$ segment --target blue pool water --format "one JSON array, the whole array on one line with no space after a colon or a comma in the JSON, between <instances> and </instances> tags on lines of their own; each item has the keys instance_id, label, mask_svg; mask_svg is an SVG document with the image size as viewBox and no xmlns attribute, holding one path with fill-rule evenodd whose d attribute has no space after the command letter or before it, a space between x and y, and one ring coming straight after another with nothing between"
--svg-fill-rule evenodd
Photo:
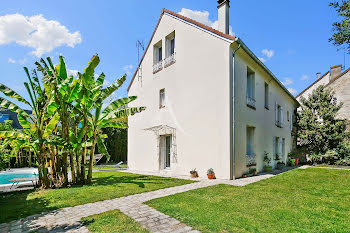
<instances>
[{"instance_id":1,"label":"blue pool water","mask_svg":"<svg viewBox=\"0 0 350 233\"><path fill-rule=\"evenodd\" d=\"M37 175L34 174L35 173L37 174L37 171L33 170L23 171L19 171L14 170L10 171L0 172L0 185L7 184L12 184L13 182L9 181L15 178L37 178Z\"/></svg>"}]
</instances>

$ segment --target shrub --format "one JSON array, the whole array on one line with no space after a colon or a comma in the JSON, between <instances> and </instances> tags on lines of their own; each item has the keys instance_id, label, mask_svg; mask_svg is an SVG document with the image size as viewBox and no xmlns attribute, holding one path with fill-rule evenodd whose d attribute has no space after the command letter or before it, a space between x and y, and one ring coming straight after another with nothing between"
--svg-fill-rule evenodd
<instances>
[{"instance_id":1,"label":"shrub","mask_svg":"<svg viewBox=\"0 0 350 233\"><path fill-rule=\"evenodd\" d=\"M348 157L347 157L343 159L341 159L335 162L335 165L346 166L350 166L350 156Z\"/></svg>"},{"instance_id":2,"label":"shrub","mask_svg":"<svg viewBox=\"0 0 350 233\"><path fill-rule=\"evenodd\" d=\"M308 162L307 157L307 153L305 148L303 147L296 147L298 148L294 148L288 155L289 158L298 159L299 159L299 164L306 164Z\"/></svg>"},{"instance_id":3,"label":"shrub","mask_svg":"<svg viewBox=\"0 0 350 233\"><path fill-rule=\"evenodd\" d=\"M339 155L340 159L344 159L345 158L350 157L350 142L348 141L344 141L338 145L337 149L336 149Z\"/></svg>"}]
</instances>

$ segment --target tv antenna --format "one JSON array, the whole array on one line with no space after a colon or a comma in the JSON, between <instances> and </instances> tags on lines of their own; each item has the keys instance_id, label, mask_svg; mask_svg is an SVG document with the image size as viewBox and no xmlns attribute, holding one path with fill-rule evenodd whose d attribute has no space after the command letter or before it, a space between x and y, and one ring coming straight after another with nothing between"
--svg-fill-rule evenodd
<instances>
[{"instance_id":1,"label":"tv antenna","mask_svg":"<svg viewBox=\"0 0 350 233\"><path fill-rule=\"evenodd\" d=\"M142 68L140 62L140 50L142 49L143 52L145 50L143 41L137 40L136 45L136 46L138 50L138 68L137 68L138 70L137 75L138 73L138 78L139 82L141 79L141 87L142 85Z\"/></svg>"}]
</instances>

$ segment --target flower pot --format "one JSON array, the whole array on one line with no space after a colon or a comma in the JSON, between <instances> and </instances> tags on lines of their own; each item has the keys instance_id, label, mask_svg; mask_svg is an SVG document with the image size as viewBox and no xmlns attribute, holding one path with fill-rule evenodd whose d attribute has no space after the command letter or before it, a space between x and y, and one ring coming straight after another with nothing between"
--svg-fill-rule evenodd
<instances>
[{"instance_id":1,"label":"flower pot","mask_svg":"<svg viewBox=\"0 0 350 233\"><path fill-rule=\"evenodd\" d=\"M208 179L215 179L216 177L215 178L215 173L211 173L213 174L207 174Z\"/></svg>"},{"instance_id":2,"label":"flower pot","mask_svg":"<svg viewBox=\"0 0 350 233\"><path fill-rule=\"evenodd\" d=\"M295 161L295 166L298 166L299 162L299 158L296 158Z\"/></svg>"},{"instance_id":3,"label":"flower pot","mask_svg":"<svg viewBox=\"0 0 350 233\"><path fill-rule=\"evenodd\" d=\"M280 170L284 169L285 168L285 164L277 164L277 169Z\"/></svg>"},{"instance_id":4,"label":"flower pot","mask_svg":"<svg viewBox=\"0 0 350 233\"><path fill-rule=\"evenodd\" d=\"M272 166L265 166L264 168L265 172L271 172L272 170Z\"/></svg>"},{"instance_id":5,"label":"flower pot","mask_svg":"<svg viewBox=\"0 0 350 233\"><path fill-rule=\"evenodd\" d=\"M295 163L296 159L290 159L291 165L291 166L295 166Z\"/></svg>"}]
</instances>

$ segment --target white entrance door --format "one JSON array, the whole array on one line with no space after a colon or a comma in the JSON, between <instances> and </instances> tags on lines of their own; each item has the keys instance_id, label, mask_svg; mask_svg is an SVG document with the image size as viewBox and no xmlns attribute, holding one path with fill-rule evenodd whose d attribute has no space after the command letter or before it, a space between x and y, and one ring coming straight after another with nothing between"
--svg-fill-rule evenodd
<instances>
[{"instance_id":1,"label":"white entrance door","mask_svg":"<svg viewBox=\"0 0 350 233\"><path fill-rule=\"evenodd\" d=\"M164 162L165 160L165 166L163 167L167 168L170 168L170 164L171 152L172 141L171 140L171 136L165 136L165 154L164 152L165 157Z\"/></svg>"}]
</instances>

